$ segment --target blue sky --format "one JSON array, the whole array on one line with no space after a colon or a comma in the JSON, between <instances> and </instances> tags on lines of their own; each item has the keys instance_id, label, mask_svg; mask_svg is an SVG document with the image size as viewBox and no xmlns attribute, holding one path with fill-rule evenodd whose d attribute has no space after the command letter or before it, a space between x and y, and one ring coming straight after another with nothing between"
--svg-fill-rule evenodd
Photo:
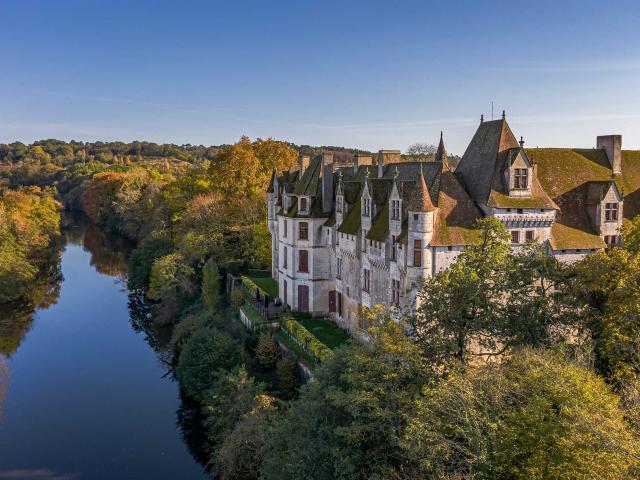
<instances>
[{"instance_id":1,"label":"blue sky","mask_svg":"<svg viewBox=\"0 0 640 480\"><path fill-rule=\"evenodd\" d=\"M489 119L493 100L497 117L504 108L515 134L523 135L529 146L594 146L596 134L622 133L624 148L640 148L640 2L634 1L443 1L240 1L0 0L0 142L49 138L85 140L142 140L209 145L234 142L241 136L286 139L297 143L399 149L417 141L436 142L442 129L449 151L462 154L482 114Z\"/></svg>"}]
</instances>

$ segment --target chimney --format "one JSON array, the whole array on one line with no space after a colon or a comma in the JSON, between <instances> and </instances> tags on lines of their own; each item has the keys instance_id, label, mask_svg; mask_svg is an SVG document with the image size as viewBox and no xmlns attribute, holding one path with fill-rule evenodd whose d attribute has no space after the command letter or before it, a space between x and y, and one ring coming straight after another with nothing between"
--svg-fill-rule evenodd
<instances>
[{"instance_id":1,"label":"chimney","mask_svg":"<svg viewBox=\"0 0 640 480\"><path fill-rule=\"evenodd\" d=\"M372 155L359 153L354 155L354 173L357 173L358 171L359 166L369 165L373 165L373 160Z\"/></svg>"},{"instance_id":2,"label":"chimney","mask_svg":"<svg viewBox=\"0 0 640 480\"><path fill-rule=\"evenodd\" d=\"M400 150L380 150L378 153L378 169L379 177L381 177L383 172L383 166L392 163L401 163L401 154Z\"/></svg>"},{"instance_id":3,"label":"chimney","mask_svg":"<svg viewBox=\"0 0 640 480\"><path fill-rule=\"evenodd\" d=\"M302 177L309 166L310 162L310 156L308 155L301 155L299 158L299 178L303 178Z\"/></svg>"},{"instance_id":4,"label":"chimney","mask_svg":"<svg viewBox=\"0 0 640 480\"><path fill-rule=\"evenodd\" d=\"M597 148L604 150L606 154L614 174L622 174L621 155L621 135L606 135L597 137Z\"/></svg>"},{"instance_id":5,"label":"chimney","mask_svg":"<svg viewBox=\"0 0 640 480\"><path fill-rule=\"evenodd\" d=\"M323 152L322 157L322 165L321 169L322 183L322 201L323 213L330 213L333 207L334 195L333 183L334 181L334 166L333 153L327 153Z\"/></svg>"}]
</instances>

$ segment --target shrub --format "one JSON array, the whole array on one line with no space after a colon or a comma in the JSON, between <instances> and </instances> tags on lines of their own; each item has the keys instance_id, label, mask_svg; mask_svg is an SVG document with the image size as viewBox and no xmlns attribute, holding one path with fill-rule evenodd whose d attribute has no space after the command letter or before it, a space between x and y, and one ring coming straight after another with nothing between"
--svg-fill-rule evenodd
<instances>
[{"instance_id":1,"label":"shrub","mask_svg":"<svg viewBox=\"0 0 640 480\"><path fill-rule=\"evenodd\" d=\"M262 367L268 370L272 369L275 367L278 356L278 352L276 344L271 334L269 333L261 333L257 346L255 350L255 355L258 362Z\"/></svg>"},{"instance_id":2,"label":"shrub","mask_svg":"<svg viewBox=\"0 0 640 480\"><path fill-rule=\"evenodd\" d=\"M284 357L277 362L276 367L276 373L278 389L282 397L286 399L291 398L295 393L298 382L297 377L297 366L295 362L288 357Z\"/></svg>"},{"instance_id":3,"label":"shrub","mask_svg":"<svg viewBox=\"0 0 640 480\"><path fill-rule=\"evenodd\" d=\"M236 288L234 289L233 289L230 295L230 299L229 299L231 306L235 308L236 309L243 305L245 301L245 297L243 293L240 288Z\"/></svg>"},{"instance_id":4,"label":"shrub","mask_svg":"<svg viewBox=\"0 0 640 480\"><path fill-rule=\"evenodd\" d=\"M201 292L204 303L211 309L215 309L219 301L220 285L220 279L218 267L213 258L210 258L204 265L202 270L203 280L202 278Z\"/></svg>"},{"instance_id":5,"label":"shrub","mask_svg":"<svg viewBox=\"0 0 640 480\"><path fill-rule=\"evenodd\" d=\"M321 342L309 331L292 317L287 315L284 315L281 320L281 328L290 335L292 339L319 361L321 363L325 363L333 357L333 351Z\"/></svg>"},{"instance_id":6,"label":"shrub","mask_svg":"<svg viewBox=\"0 0 640 480\"><path fill-rule=\"evenodd\" d=\"M176 372L181 386L187 394L200 402L203 398L206 390L212 387L215 383L220 369L228 370L238 365L241 361L242 351L239 343L227 334L216 329L210 328L202 328L195 331L185 346L181 354Z\"/></svg>"}]
</instances>

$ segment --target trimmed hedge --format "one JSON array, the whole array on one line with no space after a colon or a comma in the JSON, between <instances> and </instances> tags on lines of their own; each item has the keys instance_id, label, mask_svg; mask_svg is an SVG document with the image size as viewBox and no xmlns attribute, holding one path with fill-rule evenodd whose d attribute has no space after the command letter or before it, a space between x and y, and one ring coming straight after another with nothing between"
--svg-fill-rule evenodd
<instances>
[{"instance_id":1,"label":"trimmed hedge","mask_svg":"<svg viewBox=\"0 0 640 480\"><path fill-rule=\"evenodd\" d=\"M255 296L256 289L257 289L262 297L263 297L268 294L247 276L242 276L241 279L243 285L249 290L251 298Z\"/></svg>"},{"instance_id":2,"label":"trimmed hedge","mask_svg":"<svg viewBox=\"0 0 640 480\"><path fill-rule=\"evenodd\" d=\"M325 363L333 357L333 351L321 342L301 324L290 315L283 315L281 319L281 327L289 336L320 363Z\"/></svg>"}]
</instances>

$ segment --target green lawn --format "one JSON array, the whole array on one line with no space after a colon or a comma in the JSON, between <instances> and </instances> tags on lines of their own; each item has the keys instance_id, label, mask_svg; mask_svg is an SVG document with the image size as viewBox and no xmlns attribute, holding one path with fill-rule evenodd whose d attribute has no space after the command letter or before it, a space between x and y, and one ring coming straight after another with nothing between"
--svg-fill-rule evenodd
<instances>
[{"instance_id":1,"label":"green lawn","mask_svg":"<svg viewBox=\"0 0 640 480\"><path fill-rule=\"evenodd\" d=\"M333 321L319 318L314 318L307 316L300 316L296 315L296 319L320 341L330 348L334 349L342 345L348 341L350 337L347 332L336 325Z\"/></svg>"},{"instance_id":2,"label":"green lawn","mask_svg":"<svg viewBox=\"0 0 640 480\"><path fill-rule=\"evenodd\" d=\"M241 307L251 322L255 325L257 325L261 323L266 322L266 319L250 304L246 303Z\"/></svg>"},{"instance_id":3,"label":"green lawn","mask_svg":"<svg viewBox=\"0 0 640 480\"><path fill-rule=\"evenodd\" d=\"M269 271L263 271L251 270L248 276L257 286L263 290L269 295L271 300L272 300L278 297L278 285L276 281L272 279Z\"/></svg>"}]
</instances>

